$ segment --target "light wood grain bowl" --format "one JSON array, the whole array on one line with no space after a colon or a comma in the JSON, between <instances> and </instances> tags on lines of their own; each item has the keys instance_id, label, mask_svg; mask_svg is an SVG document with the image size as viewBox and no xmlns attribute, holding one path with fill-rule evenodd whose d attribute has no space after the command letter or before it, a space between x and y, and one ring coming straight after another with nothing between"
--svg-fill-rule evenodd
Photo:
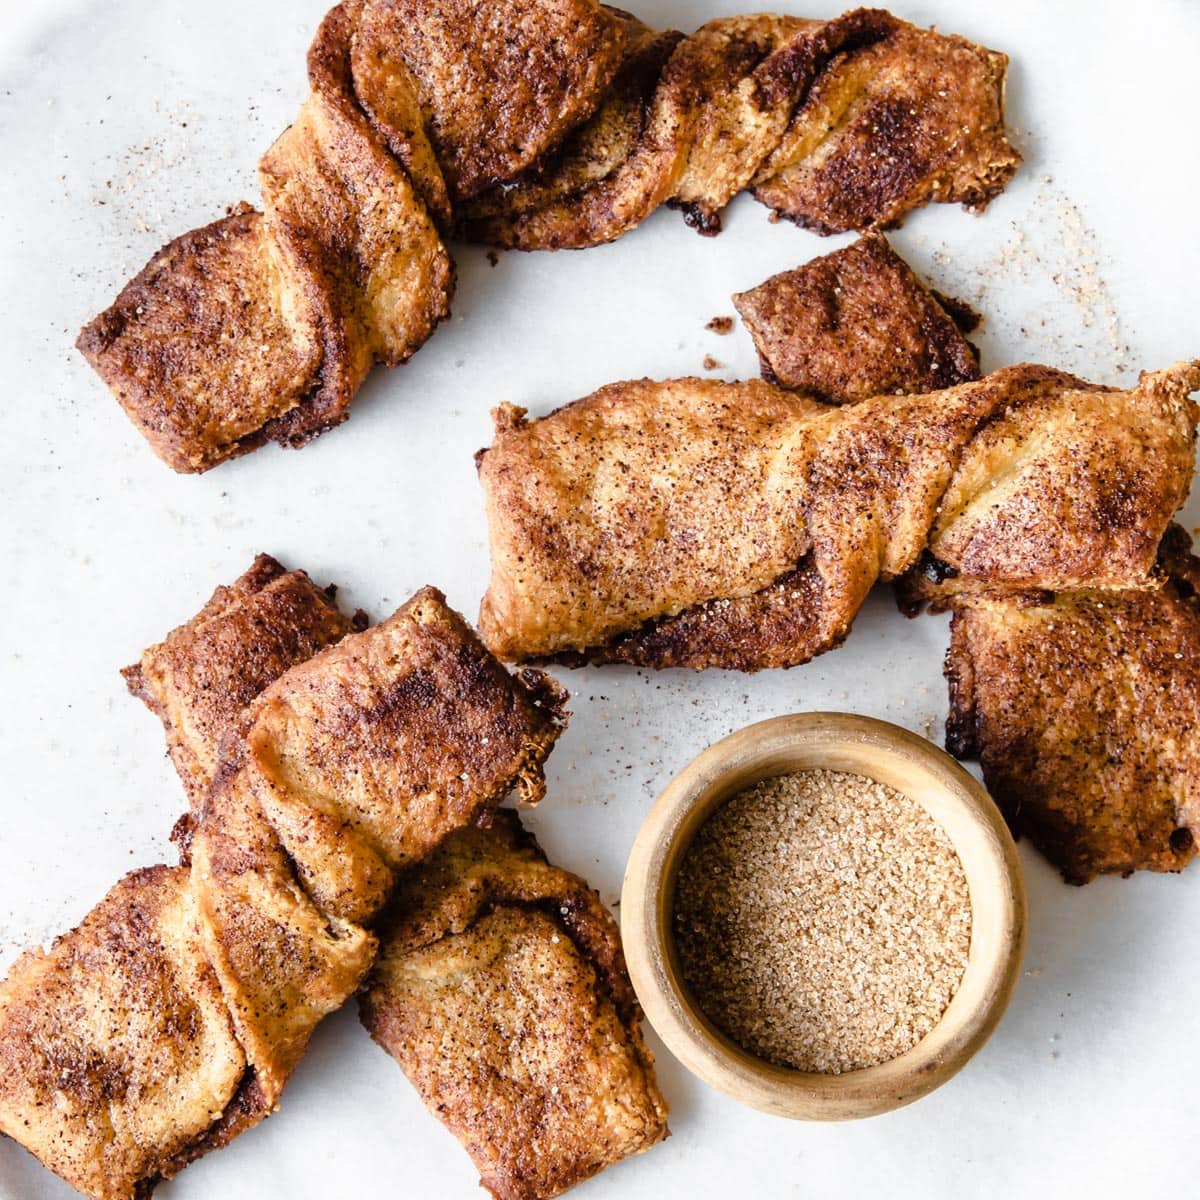
<instances>
[{"instance_id":1,"label":"light wood grain bowl","mask_svg":"<svg viewBox=\"0 0 1200 1200\"><path fill-rule=\"evenodd\" d=\"M1026 904L1023 880L1015 845L1001 815L983 787L946 754L924 738L885 722L849 714L809 713L774 718L741 730L705 750L675 777L656 802L636 840L626 871L621 900L622 933L632 980L649 1021L671 1052L699 1078L738 1100L772 1114L806 1120L844 1120L872 1116L901 1107L932 1091L959 1071L991 1035L1005 1011L1019 975L1025 942ZM698 828L727 799L759 781L800 770L819 768L856 773L896 789L922 804L955 845L967 878L972 910L972 930L967 966L960 986L938 1024L914 1048L886 1063L837 1075L809 1073L774 1066L740 1049L703 1015L682 978L674 946L672 923L675 879L685 851Z\"/></svg>"}]
</instances>

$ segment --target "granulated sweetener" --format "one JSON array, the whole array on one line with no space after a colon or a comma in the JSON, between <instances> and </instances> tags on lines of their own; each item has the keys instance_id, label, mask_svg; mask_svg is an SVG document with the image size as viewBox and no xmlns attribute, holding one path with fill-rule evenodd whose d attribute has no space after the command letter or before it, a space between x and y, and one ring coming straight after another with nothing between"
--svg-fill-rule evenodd
<instances>
[{"instance_id":1,"label":"granulated sweetener","mask_svg":"<svg viewBox=\"0 0 1200 1200\"><path fill-rule=\"evenodd\" d=\"M856 774L812 769L764 781L728 800L702 825L685 854L677 880L673 924L683 975L708 1018L745 1050L772 1063L805 1071L834 1074L887 1062L911 1048L936 1025L959 986L966 966L971 930L970 896L962 865L948 836L919 803L891 788Z\"/></svg>"}]
</instances>

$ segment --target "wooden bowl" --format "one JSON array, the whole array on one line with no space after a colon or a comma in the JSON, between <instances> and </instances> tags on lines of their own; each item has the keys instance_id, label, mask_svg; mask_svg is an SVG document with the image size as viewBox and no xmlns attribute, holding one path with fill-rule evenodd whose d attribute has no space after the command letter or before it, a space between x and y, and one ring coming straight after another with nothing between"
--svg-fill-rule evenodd
<instances>
[{"instance_id":1,"label":"wooden bowl","mask_svg":"<svg viewBox=\"0 0 1200 1200\"><path fill-rule=\"evenodd\" d=\"M768 720L739 731L708 748L681 771L661 794L638 835L627 867L621 899L621 926L631 978L649 1021L671 1052L701 1079L738 1100L772 1114L806 1120L846 1120L876 1115L911 1103L951 1078L980 1048L1000 1022L1018 977L1025 944L1026 904L1023 879L1013 839L987 791L948 755L920 736L888 723L851 714L805 713ZM953 841L965 871L972 909L972 929L967 966L960 987L937 1025L909 1051L883 1064L836 1075L802 1072L772 1065L739 1048L704 1016L682 977L674 946L672 919L676 875L689 842L703 823L724 801L761 780L804 769L820 768L855 773L892 787L922 804Z\"/></svg>"}]
</instances>

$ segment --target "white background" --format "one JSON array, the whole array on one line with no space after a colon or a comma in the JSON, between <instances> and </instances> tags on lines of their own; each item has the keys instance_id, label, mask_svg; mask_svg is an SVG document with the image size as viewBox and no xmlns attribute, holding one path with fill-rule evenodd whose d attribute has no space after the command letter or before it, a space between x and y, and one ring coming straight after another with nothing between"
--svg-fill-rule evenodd
<instances>
[{"instance_id":1,"label":"white background","mask_svg":"<svg viewBox=\"0 0 1200 1200\"><path fill-rule=\"evenodd\" d=\"M72 347L77 330L164 241L255 195L254 162L304 98L304 52L325 6L322 0L46 3L7 7L0 28L0 354L6 391L0 437L0 559L7 573L0 627L0 970L25 946L71 927L125 870L169 858L167 832L184 802L154 718L126 694L117 672L266 549L380 618L427 581L472 616L486 583L485 530L471 452L490 441L489 408L508 399L540 413L618 378L698 373L710 353L730 379L756 374L756 357L742 327L722 339L703 328L736 291L842 244L778 223L746 197L733 204L722 237L704 241L666 210L614 246L578 253L504 256L493 270L481 249L454 247L461 275L454 317L405 368L372 377L347 424L298 453L268 448L200 477L176 476L158 462ZM796 1125L747 1111L700 1085L660 1050L660 1082L672 1105L672 1140L580 1190L589 1199L677 1196L1092 1196L1194 1189L1200 998L1200 872L1067 887L1029 847L1022 847L1032 906L1027 968L1006 1022L965 1073L906 1111L854 1125ZM896 12L1010 53L1009 112L1027 164L981 219L942 205L914 215L894 242L930 283L982 309L984 368L1032 358L1113 383L1200 351L1196 60L1200 49L1200 5L1184 0L967 3L911 2ZM601 670L567 674L577 715L551 761L549 797L529 820L555 861L584 873L611 903L636 829L661 786L700 748L749 721L794 710L836 708L878 715L941 739L945 619L903 620L883 592L867 605L847 646L798 670L752 676ZM161 1188L160 1197L478 1196L470 1162L347 1010L322 1026L276 1117ZM70 1194L12 1142L0 1143L0 1197L61 1197ZM644 19L689 30L724 10L720 4L643 2ZM786 2L780 9L832 17L836 4Z\"/></svg>"}]
</instances>

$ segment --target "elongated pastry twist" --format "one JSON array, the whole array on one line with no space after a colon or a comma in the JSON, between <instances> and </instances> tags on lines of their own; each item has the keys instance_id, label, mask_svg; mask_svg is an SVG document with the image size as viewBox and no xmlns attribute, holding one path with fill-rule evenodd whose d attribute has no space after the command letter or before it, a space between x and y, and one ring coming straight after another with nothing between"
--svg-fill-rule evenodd
<instances>
[{"instance_id":1,"label":"elongated pastry twist","mask_svg":"<svg viewBox=\"0 0 1200 1200\"><path fill-rule=\"evenodd\" d=\"M407 1073L432 1111L462 1138L492 1192L509 1200L543 1200L620 1159L648 1148L666 1136L666 1111L640 1031L640 1013L624 965L616 921L584 880L547 864L514 812L502 810L446 839L429 858L401 872L384 921L373 928L381 943L363 1019ZM138 665L124 672L131 689L162 719L173 759L196 809L196 795L210 786L223 733L239 726L245 705L290 667L312 656L331 624L342 623L332 639L348 633L347 621L302 572L288 572L262 555L233 587L219 589L196 617L144 652ZM499 996L505 1009L508 1035L493 1022ZM443 1042L436 1056L422 1051L430 1038ZM477 1069L486 1054L488 1071ZM491 741L491 728L477 733Z\"/></svg>"},{"instance_id":2,"label":"elongated pastry twist","mask_svg":"<svg viewBox=\"0 0 1200 1200\"><path fill-rule=\"evenodd\" d=\"M703 232L716 232L722 207L747 187L775 211L824 232L891 224L930 198L982 205L1001 190L1019 162L1002 125L1005 57L953 37L917 29L880 10L859 9L826 23L765 15L716 20L692 35L652 32L633 17L589 0L346 0L326 16L308 56L311 96L260 164L263 212L239 204L225 218L171 242L80 335L79 346L160 456L179 471L202 471L271 440L295 447L341 421L372 363L399 364L412 355L449 311L454 269L443 235L529 249L590 246L618 237L665 202L678 206Z\"/></svg>"},{"instance_id":3,"label":"elongated pastry twist","mask_svg":"<svg viewBox=\"0 0 1200 1200\"><path fill-rule=\"evenodd\" d=\"M641 1152L666 1136L666 1111L640 1031L641 1015L625 970L616 922L593 890L577 877L547 864L514 812L502 811L447 838L429 858L402 872L383 923L373 928L381 943L363 1019L411 1078L432 1111L463 1139L492 1193L507 1200L543 1200L630 1154ZM197 811L212 781L222 734L239 726L245 705L290 667L312 656L325 636L336 639L349 631L347 621L302 572L287 572L265 555L230 588L220 588L196 617L144 652L138 665L124 671L131 690L162 718L173 760ZM502 999L508 1025L501 1032L493 1019ZM426 1053L430 1039L442 1042L437 1055Z\"/></svg>"},{"instance_id":4,"label":"elongated pastry twist","mask_svg":"<svg viewBox=\"0 0 1200 1200\"><path fill-rule=\"evenodd\" d=\"M318 1021L358 990L374 960L379 942L370 928L403 869L425 857L444 837L487 814L515 784L534 800L542 789L541 764L559 732L558 692L542 677L511 678L434 589L424 589L381 626L345 638L289 671L254 699L227 740L210 788L184 832L184 864L133 872L47 954L32 952L20 959L0 986L0 1127L75 1187L98 1200L135 1200L206 1151L216 1148L272 1112ZM212 757L199 752L220 716L188 681L208 647L233 644L239 623L251 637L275 613L273 661L305 658L314 627L332 623L312 585L305 617L302 582L262 560L232 589L222 589L196 620L148 653L133 681L192 744L190 756L175 756L192 796ZM252 688L254 671L230 660L241 686Z\"/></svg>"},{"instance_id":5,"label":"elongated pastry twist","mask_svg":"<svg viewBox=\"0 0 1200 1200\"><path fill-rule=\"evenodd\" d=\"M780 215L823 233L894 225L910 210L932 199L983 206L1003 188L1021 160L1004 135L1003 89L1007 58L957 38L918 29L879 9L857 9L827 22L764 14L715 19L690 36L656 33L629 17L627 54L615 82L591 120L572 132L556 153L510 181L461 205L460 227L469 239L524 249L582 248L614 239L638 224L663 203L682 209L689 224L706 234L718 233L722 209L744 189Z\"/></svg>"},{"instance_id":6,"label":"elongated pastry twist","mask_svg":"<svg viewBox=\"0 0 1200 1200\"><path fill-rule=\"evenodd\" d=\"M1199 362L1148 374L1129 392L1099 387L1044 367L1016 366L946 390L916 396L884 395L836 408L758 381L734 384L692 379L614 384L536 421L510 405L498 409L496 441L478 457L488 516L493 575L479 612L483 639L503 659L743 669L796 665L839 644L876 581L901 578L908 603L997 591L1148 588L1156 586L1155 552L1193 477Z\"/></svg>"}]
</instances>

